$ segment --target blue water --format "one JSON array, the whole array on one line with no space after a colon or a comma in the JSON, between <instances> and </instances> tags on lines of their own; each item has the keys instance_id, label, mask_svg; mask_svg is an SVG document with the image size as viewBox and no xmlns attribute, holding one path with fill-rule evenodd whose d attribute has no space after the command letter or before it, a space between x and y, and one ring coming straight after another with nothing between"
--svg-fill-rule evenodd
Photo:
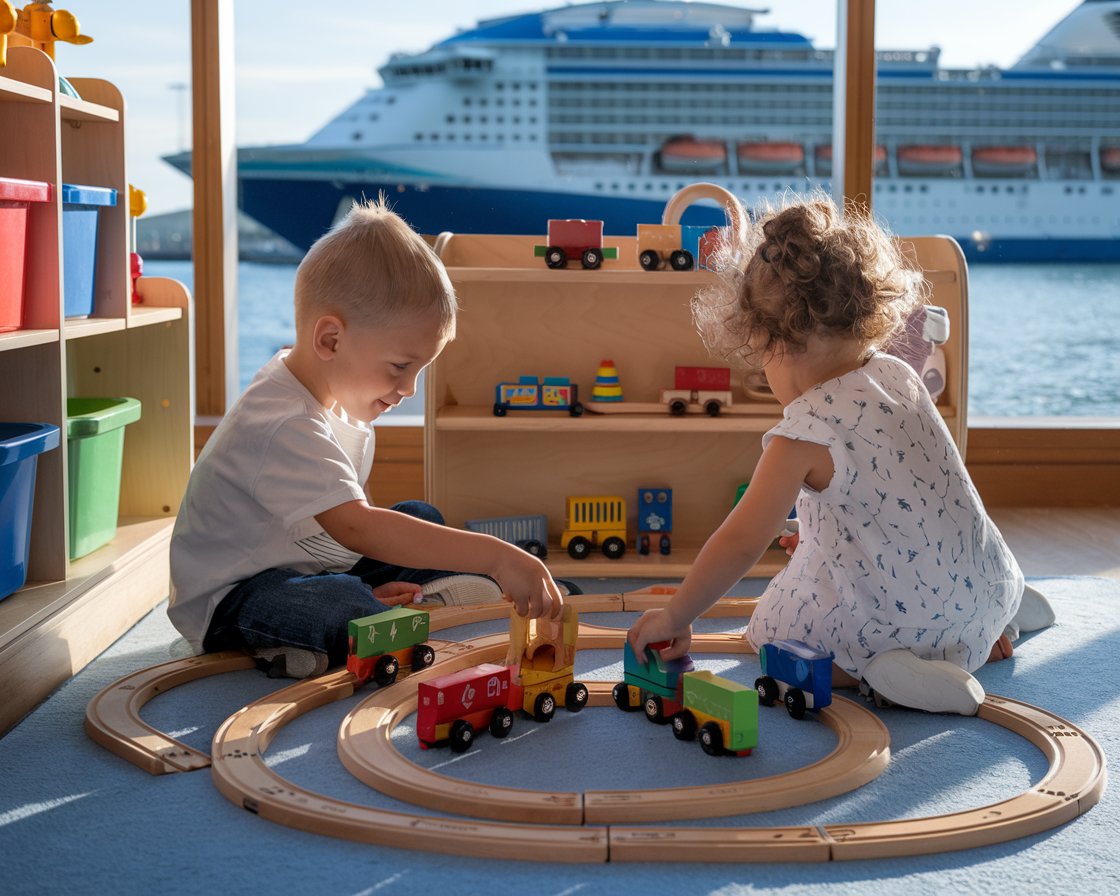
<instances>
[{"instance_id":1,"label":"blue water","mask_svg":"<svg viewBox=\"0 0 1120 896\"><path fill-rule=\"evenodd\" d=\"M1079 416L1120 418L1120 265L1112 264L971 265L969 288L969 416L982 416ZM294 341L292 298L295 266L242 262L239 266L239 383L243 389L257 369L279 348ZM193 272L190 262L146 261L145 274L172 277L192 286ZM392 412L394 418L423 414L422 393Z\"/></svg>"}]
</instances>

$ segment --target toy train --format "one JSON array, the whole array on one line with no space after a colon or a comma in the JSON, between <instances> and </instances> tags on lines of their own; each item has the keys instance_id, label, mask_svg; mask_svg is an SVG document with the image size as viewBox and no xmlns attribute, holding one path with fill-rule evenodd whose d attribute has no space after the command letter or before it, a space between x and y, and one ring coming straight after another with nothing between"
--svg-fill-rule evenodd
<instances>
[{"instance_id":1,"label":"toy train","mask_svg":"<svg viewBox=\"0 0 1120 896\"><path fill-rule=\"evenodd\" d=\"M749 755L758 742L758 692L706 670L696 671L689 657L668 661L661 657L660 650L665 644L649 645L645 651L645 662L640 661L627 641L624 647L624 680L613 687L612 696L616 705L627 712L642 708L648 720L659 724L670 723L675 737L681 740L698 739L704 752L710 755Z\"/></svg>"},{"instance_id":2,"label":"toy train","mask_svg":"<svg viewBox=\"0 0 1120 896\"><path fill-rule=\"evenodd\" d=\"M512 544L539 558L547 558L547 517L543 514L530 514L465 520L465 529L490 535Z\"/></svg>"},{"instance_id":3,"label":"toy train","mask_svg":"<svg viewBox=\"0 0 1120 896\"><path fill-rule=\"evenodd\" d=\"M589 700L588 687L574 680L574 660L578 629L578 613L572 605L566 603L561 620L536 619L530 620L511 612L510 644L505 665L482 664L419 684L416 729L421 749L448 744L454 753L468 750L478 730L487 729L495 738L505 737L512 729L515 712L519 710L539 722L549 722L561 701L568 711L580 712Z\"/></svg>"},{"instance_id":4,"label":"toy train","mask_svg":"<svg viewBox=\"0 0 1120 896\"><path fill-rule=\"evenodd\" d=\"M510 410L566 410L570 416L577 417L582 415L584 409L578 398L578 385L573 383L566 377L547 377L521 376L517 382L503 382L496 385L493 412L494 416L503 417Z\"/></svg>"},{"instance_id":5,"label":"toy train","mask_svg":"<svg viewBox=\"0 0 1120 896\"><path fill-rule=\"evenodd\" d=\"M778 640L761 646L760 657L763 675L756 680L755 685L760 704L770 706L781 699L792 718L803 719L807 709L818 711L832 703L832 674L833 656L813 648L804 642L796 640Z\"/></svg>"},{"instance_id":6,"label":"toy train","mask_svg":"<svg viewBox=\"0 0 1120 896\"><path fill-rule=\"evenodd\" d=\"M719 416L722 410L732 406L732 397L729 368L686 366L675 366L674 388L662 390L660 394L660 402L667 406L673 416L683 416L691 406L700 406L708 416Z\"/></svg>"},{"instance_id":7,"label":"toy train","mask_svg":"<svg viewBox=\"0 0 1120 896\"><path fill-rule=\"evenodd\" d=\"M639 265L648 272L664 268L679 271L714 268L721 240L720 229L715 227L673 224L638 224L636 246ZM559 269L566 267L569 260L578 258L584 269L597 270L605 259L618 258L618 248L603 246L603 221L579 219L548 219L546 244L534 246L535 257L543 257L548 268Z\"/></svg>"},{"instance_id":8,"label":"toy train","mask_svg":"<svg viewBox=\"0 0 1120 896\"><path fill-rule=\"evenodd\" d=\"M560 543L573 559L584 559L589 556L593 548L598 546L608 559L619 559L625 553L627 534L627 511L625 498L616 496L568 496L567 501L567 527L563 530Z\"/></svg>"},{"instance_id":9,"label":"toy train","mask_svg":"<svg viewBox=\"0 0 1120 896\"><path fill-rule=\"evenodd\" d=\"M352 620L348 623L348 646L347 669L363 684L372 678L378 685L385 686L393 683L400 672L420 669L432 665L435 659L435 650L425 642L429 633L429 614L425 611L404 607L397 607L383 612Z\"/></svg>"}]
</instances>

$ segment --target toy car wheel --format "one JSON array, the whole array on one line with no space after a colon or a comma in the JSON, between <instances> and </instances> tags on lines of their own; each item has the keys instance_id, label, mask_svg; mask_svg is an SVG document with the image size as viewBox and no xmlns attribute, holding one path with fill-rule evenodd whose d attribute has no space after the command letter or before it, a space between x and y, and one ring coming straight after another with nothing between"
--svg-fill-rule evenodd
<instances>
[{"instance_id":1,"label":"toy car wheel","mask_svg":"<svg viewBox=\"0 0 1120 896\"><path fill-rule=\"evenodd\" d=\"M670 413L674 416L682 416L686 413L687 407L687 403L681 399L673 399L669 404Z\"/></svg>"},{"instance_id":2,"label":"toy car wheel","mask_svg":"<svg viewBox=\"0 0 1120 896\"><path fill-rule=\"evenodd\" d=\"M581 261L583 268L590 270L598 269L601 265L603 260L603 254L600 249L589 248L584 250L581 257Z\"/></svg>"},{"instance_id":3,"label":"toy car wheel","mask_svg":"<svg viewBox=\"0 0 1120 896\"><path fill-rule=\"evenodd\" d=\"M555 713L556 707L556 703L552 694L547 691L538 695L534 702L534 710L533 715L535 720L539 722L549 722Z\"/></svg>"},{"instance_id":4,"label":"toy car wheel","mask_svg":"<svg viewBox=\"0 0 1120 896\"><path fill-rule=\"evenodd\" d=\"M435 659L435 652L433 648L426 644L421 644L414 647L412 655L412 665L414 670L425 668L432 665Z\"/></svg>"},{"instance_id":5,"label":"toy car wheel","mask_svg":"<svg viewBox=\"0 0 1120 896\"><path fill-rule=\"evenodd\" d=\"M458 753L462 753L468 750L474 738L474 732L470 723L462 719L458 719L453 722L449 734L449 741L452 751Z\"/></svg>"},{"instance_id":6,"label":"toy car wheel","mask_svg":"<svg viewBox=\"0 0 1120 896\"><path fill-rule=\"evenodd\" d=\"M499 417L503 417L506 415L507 407L503 404L499 403L495 403L493 408L493 412L494 416Z\"/></svg>"},{"instance_id":7,"label":"toy car wheel","mask_svg":"<svg viewBox=\"0 0 1120 896\"><path fill-rule=\"evenodd\" d=\"M547 247L545 254L545 258L546 264L549 268L554 269L563 268L567 262L567 256L565 251L558 247Z\"/></svg>"},{"instance_id":8,"label":"toy car wheel","mask_svg":"<svg viewBox=\"0 0 1120 896\"><path fill-rule=\"evenodd\" d=\"M689 741L695 738L697 727L695 718L691 712L684 710L672 716L671 723L674 736L679 740Z\"/></svg>"},{"instance_id":9,"label":"toy car wheel","mask_svg":"<svg viewBox=\"0 0 1120 896\"><path fill-rule=\"evenodd\" d=\"M637 550L640 555L648 555L650 551L650 540L648 535L641 535L638 541Z\"/></svg>"},{"instance_id":10,"label":"toy car wheel","mask_svg":"<svg viewBox=\"0 0 1120 896\"><path fill-rule=\"evenodd\" d=\"M379 686L385 686L393 683L396 679L399 669L399 662L394 656L383 656L377 662L374 673L374 679Z\"/></svg>"},{"instance_id":11,"label":"toy car wheel","mask_svg":"<svg viewBox=\"0 0 1120 896\"><path fill-rule=\"evenodd\" d=\"M723 752L723 736L718 724L714 722L706 722L699 730L698 736L701 745L705 753L712 756L719 755Z\"/></svg>"},{"instance_id":12,"label":"toy car wheel","mask_svg":"<svg viewBox=\"0 0 1120 896\"><path fill-rule=\"evenodd\" d=\"M512 728L514 719L514 713L507 708L503 707L499 707L495 711L491 718L489 725L489 730L491 735L496 738L503 738L508 735Z\"/></svg>"},{"instance_id":13,"label":"toy car wheel","mask_svg":"<svg viewBox=\"0 0 1120 896\"><path fill-rule=\"evenodd\" d=\"M672 269L676 271L692 270L693 266L693 257L691 253L686 250L678 250L671 253L669 261Z\"/></svg>"},{"instance_id":14,"label":"toy car wheel","mask_svg":"<svg viewBox=\"0 0 1120 896\"><path fill-rule=\"evenodd\" d=\"M660 696L655 694L647 694L643 703L643 709L648 720L657 724L661 724L665 722L664 709L662 700Z\"/></svg>"},{"instance_id":15,"label":"toy car wheel","mask_svg":"<svg viewBox=\"0 0 1120 896\"><path fill-rule=\"evenodd\" d=\"M534 556L542 559L547 556L547 546L536 540L529 540L521 544L521 547L528 553Z\"/></svg>"},{"instance_id":16,"label":"toy car wheel","mask_svg":"<svg viewBox=\"0 0 1120 896\"><path fill-rule=\"evenodd\" d=\"M705 411L709 417L719 417L721 410L721 405L719 401L712 399L705 404Z\"/></svg>"},{"instance_id":17,"label":"toy car wheel","mask_svg":"<svg viewBox=\"0 0 1120 896\"><path fill-rule=\"evenodd\" d=\"M602 553L609 559L619 559L624 555L626 548L625 542L620 538L616 537L612 537L605 540L602 545Z\"/></svg>"},{"instance_id":18,"label":"toy car wheel","mask_svg":"<svg viewBox=\"0 0 1120 896\"><path fill-rule=\"evenodd\" d=\"M804 718L806 711L806 702L804 694L801 690L791 688L785 694L784 701L787 711L792 718L799 720Z\"/></svg>"},{"instance_id":19,"label":"toy car wheel","mask_svg":"<svg viewBox=\"0 0 1120 896\"><path fill-rule=\"evenodd\" d=\"M659 550L661 555L668 556L671 552L671 538L667 535L662 535L660 539Z\"/></svg>"},{"instance_id":20,"label":"toy car wheel","mask_svg":"<svg viewBox=\"0 0 1120 896\"><path fill-rule=\"evenodd\" d=\"M573 559L582 560L587 558L591 551L592 546L590 541L582 537L575 537L569 543L567 549L568 553Z\"/></svg>"},{"instance_id":21,"label":"toy car wheel","mask_svg":"<svg viewBox=\"0 0 1120 896\"><path fill-rule=\"evenodd\" d=\"M759 702L765 706L773 706L779 695L779 690L775 679L769 676L763 676L755 680L755 687L759 696Z\"/></svg>"},{"instance_id":22,"label":"toy car wheel","mask_svg":"<svg viewBox=\"0 0 1120 896\"><path fill-rule=\"evenodd\" d=\"M574 417L578 417L582 416L584 409L583 404L577 401L570 406L569 411L570 416Z\"/></svg>"},{"instance_id":23,"label":"toy car wheel","mask_svg":"<svg viewBox=\"0 0 1120 896\"><path fill-rule=\"evenodd\" d=\"M636 710L637 706L632 705L630 701L629 688L623 681L614 685L612 689L612 698L616 706L620 709L627 712L631 712Z\"/></svg>"},{"instance_id":24,"label":"toy car wheel","mask_svg":"<svg viewBox=\"0 0 1120 896\"><path fill-rule=\"evenodd\" d=\"M578 712L584 708L587 704L589 699L589 692L587 688L583 683L577 682L572 682L567 686L565 696L565 706L568 711L573 712Z\"/></svg>"},{"instance_id":25,"label":"toy car wheel","mask_svg":"<svg viewBox=\"0 0 1120 896\"><path fill-rule=\"evenodd\" d=\"M639 263L642 268L647 271L656 271L660 264L660 258L658 253L653 250L645 250L639 254Z\"/></svg>"}]
</instances>

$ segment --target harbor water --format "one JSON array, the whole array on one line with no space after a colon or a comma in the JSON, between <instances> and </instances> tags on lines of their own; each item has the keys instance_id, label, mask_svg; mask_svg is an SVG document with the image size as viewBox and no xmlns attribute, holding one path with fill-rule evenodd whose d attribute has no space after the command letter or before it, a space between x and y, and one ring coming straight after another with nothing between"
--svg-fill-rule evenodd
<instances>
[{"instance_id":1,"label":"harbor water","mask_svg":"<svg viewBox=\"0 0 1120 896\"><path fill-rule=\"evenodd\" d=\"M1080 417L1120 419L1120 264L977 264L969 269L969 417ZM294 339L292 296L296 266L241 261L238 279L238 378L241 389L274 352ZM145 274L176 278L192 288L193 273L190 261L145 261ZM383 420L414 423L424 410L420 393Z\"/></svg>"}]
</instances>

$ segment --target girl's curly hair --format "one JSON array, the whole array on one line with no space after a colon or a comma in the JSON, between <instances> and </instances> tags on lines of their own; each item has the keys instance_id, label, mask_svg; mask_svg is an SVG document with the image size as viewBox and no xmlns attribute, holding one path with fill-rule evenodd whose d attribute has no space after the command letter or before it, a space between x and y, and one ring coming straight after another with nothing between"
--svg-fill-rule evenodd
<instances>
[{"instance_id":1,"label":"girl's curly hair","mask_svg":"<svg viewBox=\"0 0 1120 896\"><path fill-rule=\"evenodd\" d=\"M884 346L923 300L927 289L921 272L907 262L893 238L864 211L852 205L843 216L828 196L821 194L776 209L770 208L738 234L738 240L723 247L718 283L698 294L692 303L693 316L701 336L713 356L757 368L775 353L803 351L809 335L854 337L868 348Z\"/></svg>"}]
</instances>

